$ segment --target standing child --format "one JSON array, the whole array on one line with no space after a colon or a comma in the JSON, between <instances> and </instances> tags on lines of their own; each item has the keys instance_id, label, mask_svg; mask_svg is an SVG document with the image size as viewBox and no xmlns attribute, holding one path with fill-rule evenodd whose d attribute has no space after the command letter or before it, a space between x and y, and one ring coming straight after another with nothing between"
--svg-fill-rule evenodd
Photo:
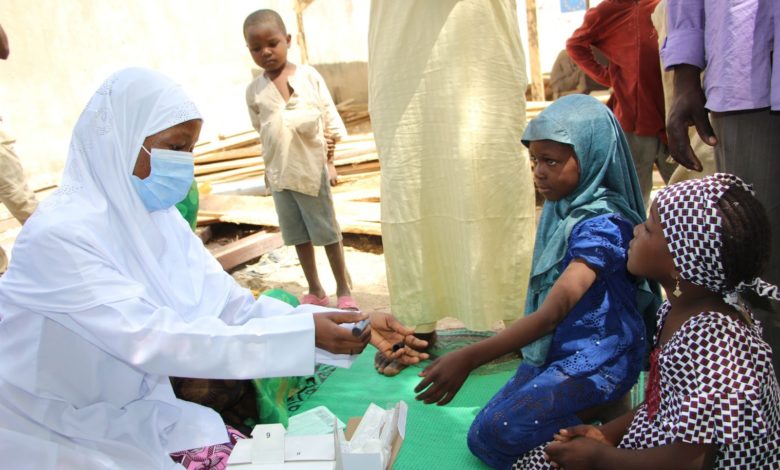
<instances>
[{"instance_id":1,"label":"standing child","mask_svg":"<svg viewBox=\"0 0 780 470\"><path fill-rule=\"evenodd\" d=\"M736 176L723 172L705 178L686 181L664 189L657 197L647 222L636 227L629 251L628 268L630 272L660 281L669 298L658 311L658 329L652 353L645 402L634 411L602 426L579 426L561 431L546 449L549 459L568 470L582 468L617 469L698 468L733 469L780 469L780 389L773 369L771 348L761 338L761 327L738 294L744 290L752 290L761 296L780 300L778 288L760 279L770 257L770 228L766 213L749 186ZM517 469L548 467L539 449L534 462L518 462Z\"/></svg>"},{"instance_id":2,"label":"standing child","mask_svg":"<svg viewBox=\"0 0 780 470\"><path fill-rule=\"evenodd\" d=\"M507 469L524 453L545 442L561 427L580 423L600 414L600 408L625 396L638 377L646 351L646 331L641 312L658 301L645 282L640 283L626 271L626 252L633 224L643 221L645 210L630 154L618 122L608 108L588 95L570 95L556 101L530 123L523 136L523 143L529 147L536 186L546 200L538 227L525 316L495 336L445 356L424 369L416 393L428 387L417 399L444 405L452 399L473 369L499 356L523 348L524 359L514 376L491 400L477 416L467 437L470 450L491 467Z\"/></svg>"},{"instance_id":3,"label":"standing child","mask_svg":"<svg viewBox=\"0 0 780 470\"><path fill-rule=\"evenodd\" d=\"M659 0L604 0L586 11L582 24L566 42L566 48L573 61L595 81L613 90L607 105L612 109L621 125L631 151L645 205L649 204L653 181L653 166L657 166L662 179L667 182L677 164L667 162L667 137L665 131L664 97L661 76L657 33L650 18ZM602 52L609 64L605 66L596 61L594 47Z\"/></svg>"},{"instance_id":4,"label":"standing child","mask_svg":"<svg viewBox=\"0 0 780 470\"><path fill-rule=\"evenodd\" d=\"M265 71L247 87L246 98L252 124L259 133L263 146L266 182L272 193L284 242L295 247L309 287L300 302L325 306L329 305L328 297L319 280L315 259L314 245L324 246L337 284L337 307L343 309L357 309L357 305L351 297L349 276L345 264L340 227L336 220L329 182L335 184L336 176L335 171L329 176L335 142L345 135L346 131L323 79L315 69L306 65L296 65L286 60L291 39L280 16L273 10L259 10L246 17L243 30L246 42L255 63Z\"/></svg>"}]
</instances>

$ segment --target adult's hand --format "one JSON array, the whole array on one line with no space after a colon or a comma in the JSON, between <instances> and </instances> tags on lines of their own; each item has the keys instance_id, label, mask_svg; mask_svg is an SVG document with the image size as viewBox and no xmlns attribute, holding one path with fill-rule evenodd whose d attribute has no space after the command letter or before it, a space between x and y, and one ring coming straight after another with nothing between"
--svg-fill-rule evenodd
<instances>
[{"instance_id":1,"label":"adult's hand","mask_svg":"<svg viewBox=\"0 0 780 470\"><path fill-rule=\"evenodd\" d=\"M467 353L463 350L457 350L437 359L419 374L423 379L414 389L414 393L419 393L415 398L427 404L435 403L440 406L448 404L455 396L474 367Z\"/></svg>"},{"instance_id":2,"label":"adult's hand","mask_svg":"<svg viewBox=\"0 0 780 470\"><path fill-rule=\"evenodd\" d=\"M674 67L674 97L669 115L666 129L669 142L669 150L673 159L685 167L697 171L702 171L701 163L691 147L688 132L689 126L694 125L703 142L713 146L717 143L705 106L706 98L701 85L701 71L698 67L688 64L681 64Z\"/></svg>"},{"instance_id":3,"label":"adult's hand","mask_svg":"<svg viewBox=\"0 0 780 470\"><path fill-rule=\"evenodd\" d=\"M405 365L412 365L428 359L429 355L423 351L429 343L414 336L414 330L401 324L393 315L381 313L370 313L371 327L371 344L387 358L396 360Z\"/></svg>"},{"instance_id":4,"label":"adult's hand","mask_svg":"<svg viewBox=\"0 0 780 470\"><path fill-rule=\"evenodd\" d=\"M335 354L357 354L361 353L368 343L371 336L371 327L368 325L360 336L354 336L351 329L343 328L338 325L342 323L355 323L368 317L364 314L360 313L326 312L324 313L317 313L313 314L315 327L315 345L320 348Z\"/></svg>"}]
</instances>

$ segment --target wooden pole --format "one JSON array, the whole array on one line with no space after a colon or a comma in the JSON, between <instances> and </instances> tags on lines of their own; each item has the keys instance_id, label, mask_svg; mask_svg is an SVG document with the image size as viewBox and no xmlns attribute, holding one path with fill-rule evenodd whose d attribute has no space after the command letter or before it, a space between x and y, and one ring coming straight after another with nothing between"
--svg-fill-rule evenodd
<instances>
[{"instance_id":1,"label":"wooden pole","mask_svg":"<svg viewBox=\"0 0 780 470\"><path fill-rule=\"evenodd\" d=\"M545 99L543 78L541 69L540 60L536 8L536 0L526 0L527 20L528 30L529 57L531 72L531 100L536 101L544 101Z\"/></svg>"},{"instance_id":2,"label":"wooden pole","mask_svg":"<svg viewBox=\"0 0 780 470\"><path fill-rule=\"evenodd\" d=\"M298 31L296 40L300 50L301 64L307 64L309 61L303 21L303 11L315 0L295 0L295 8Z\"/></svg>"}]
</instances>

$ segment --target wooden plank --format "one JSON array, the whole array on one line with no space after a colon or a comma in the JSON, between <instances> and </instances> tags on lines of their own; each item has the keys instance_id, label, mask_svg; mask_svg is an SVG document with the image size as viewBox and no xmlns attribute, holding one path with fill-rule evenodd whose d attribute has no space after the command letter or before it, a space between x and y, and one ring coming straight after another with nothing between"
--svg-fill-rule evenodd
<instances>
[{"instance_id":1,"label":"wooden plank","mask_svg":"<svg viewBox=\"0 0 780 470\"><path fill-rule=\"evenodd\" d=\"M220 220L224 222L248 224L262 226L278 227L278 219L272 198L259 196L215 195L208 194L202 196L200 202L201 210L211 213L216 212L222 212ZM338 200L336 204L336 217L343 232L362 234L381 235L380 205L376 202L371 202Z\"/></svg>"},{"instance_id":2,"label":"wooden plank","mask_svg":"<svg viewBox=\"0 0 780 470\"><path fill-rule=\"evenodd\" d=\"M341 111L342 110L348 108L354 102L354 98L350 98L348 99L343 101L337 104L336 105L337 110Z\"/></svg>"},{"instance_id":3,"label":"wooden plank","mask_svg":"<svg viewBox=\"0 0 780 470\"><path fill-rule=\"evenodd\" d=\"M380 169L380 164L378 160L373 160L367 162L346 166L341 166L337 167L338 174L341 176L353 175L363 173L369 173L381 170Z\"/></svg>"},{"instance_id":4,"label":"wooden plank","mask_svg":"<svg viewBox=\"0 0 780 470\"><path fill-rule=\"evenodd\" d=\"M3 232L14 229L17 229L21 227L21 225L17 219L13 218L9 213L10 218L6 218L0 221L0 233Z\"/></svg>"},{"instance_id":5,"label":"wooden plank","mask_svg":"<svg viewBox=\"0 0 780 470\"><path fill-rule=\"evenodd\" d=\"M205 156L195 157L194 160L195 165L218 162L223 161L247 157L254 157L262 155L262 145L260 144L239 148L236 149L211 153Z\"/></svg>"},{"instance_id":6,"label":"wooden plank","mask_svg":"<svg viewBox=\"0 0 780 470\"><path fill-rule=\"evenodd\" d=\"M212 250L213 255L225 270L229 270L235 267L257 258L267 253L284 245L281 235L278 231L270 232L265 230Z\"/></svg>"},{"instance_id":7,"label":"wooden plank","mask_svg":"<svg viewBox=\"0 0 780 470\"><path fill-rule=\"evenodd\" d=\"M261 170L257 170L249 173L241 174L225 177L214 180L208 182L212 184L217 184L233 182L251 178L258 176L262 176L265 172Z\"/></svg>"},{"instance_id":8,"label":"wooden plank","mask_svg":"<svg viewBox=\"0 0 780 470\"><path fill-rule=\"evenodd\" d=\"M204 227L197 227L195 232L197 236L201 239L201 241L205 244L211 239L212 235L212 230L210 226L206 226Z\"/></svg>"},{"instance_id":9,"label":"wooden plank","mask_svg":"<svg viewBox=\"0 0 780 470\"><path fill-rule=\"evenodd\" d=\"M262 164L264 169L264 162L263 157L252 157L250 158L242 158L219 162L200 165L196 165L194 168L194 172L195 176L210 174L221 172L228 170L251 167L255 167Z\"/></svg>"},{"instance_id":10,"label":"wooden plank","mask_svg":"<svg viewBox=\"0 0 780 470\"><path fill-rule=\"evenodd\" d=\"M256 131L252 130L224 140L220 140L211 142L202 146L196 146L195 151L195 156L203 156L210 153L235 149L252 145L256 145L260 143L259 135Z\"/></svg>"},{"instance_id":11,"label":"wooden plank","mask_svg":"<svg viewBox=\"0 0 780 470\"><path fill-rule=\"evenodd\" d=\"M201 216L199 213L196 220L196 227L206 227L213 224L221 222L221 215L217 216Z\"/></svg>"},{"instance_id":12,"label":"wooden plank","mask_svg":"<svg viewBox=\"0 0 780 470\"><path fill-rule=\"evenodd\" d=\"M529 59L531 75L531 100L541 101L545 99L543 78L541 68L539 48L539 39L537 21L537 13L536 0L526 0L527 25L528 31Z\"/></svg>"},{"instance_id":13,"label":"wooden plank","mask_svg":"<svg viewBox=\"0 0 780 470\"><path fill-rule=\"evenodd\" d=\"M348 158L334 159L334 164L338 167L354 165L370 162L378 162L378 154L375 152L361 154L353 157Z\"/></svg>"},{"instance_id":14,"label":"wooden plank","mask_svg":"<svg viewBox=\"0 0 780 470\"><path fill-rule=\"evenodd\" d=\"M224 181L225 178L241 175L245 175L256 172L264 169L264 164L260 164L237 169L224 171L196 177L197 182L209 182Z\"/></svg>"},{"instance_id":15,"label":"wooden plank","mask_svg":"<svg viewBox=\"0 0 780 470\"><path fill-rule=\"evenodd\" d=\"M374 136L372 132L367 132L369 133L353 134L343 138L339 143L344 143L362 141L374 141Z\"/></svg>"}]
</instances>

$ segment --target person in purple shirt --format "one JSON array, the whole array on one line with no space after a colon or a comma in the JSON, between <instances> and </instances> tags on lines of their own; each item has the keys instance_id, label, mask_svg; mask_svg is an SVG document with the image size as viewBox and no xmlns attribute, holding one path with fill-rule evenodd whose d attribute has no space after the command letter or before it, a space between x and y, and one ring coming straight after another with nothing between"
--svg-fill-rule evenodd
<instances>
[{"instance_id":1,"label":"person in purple shirt","mask_svg":"<svg viewBox=\"0 0 780 470\"><path fill-rule=\"evenodd\" d=\"M701 172L701 164L691 148L687 130L693 124L704 142L714 146L717 171L732 173L753 184L756 195L765 207L770 220L772 253L764 278L776 285L780 280L780 185L777 181L780 177L780 62L776 54L780 48L780 0L668 0L668 35L661 49L661 58L667 70L674 69L674 98L667 124L670 154L684 166ZM778 303L754 303L754 311L764 324L764 337L774 350L774 371L780 371L780 315L768 315L770 310L780 311ZM702 70L704 74L703 87L699 79Z\"/></svg>"}]
</instances>

